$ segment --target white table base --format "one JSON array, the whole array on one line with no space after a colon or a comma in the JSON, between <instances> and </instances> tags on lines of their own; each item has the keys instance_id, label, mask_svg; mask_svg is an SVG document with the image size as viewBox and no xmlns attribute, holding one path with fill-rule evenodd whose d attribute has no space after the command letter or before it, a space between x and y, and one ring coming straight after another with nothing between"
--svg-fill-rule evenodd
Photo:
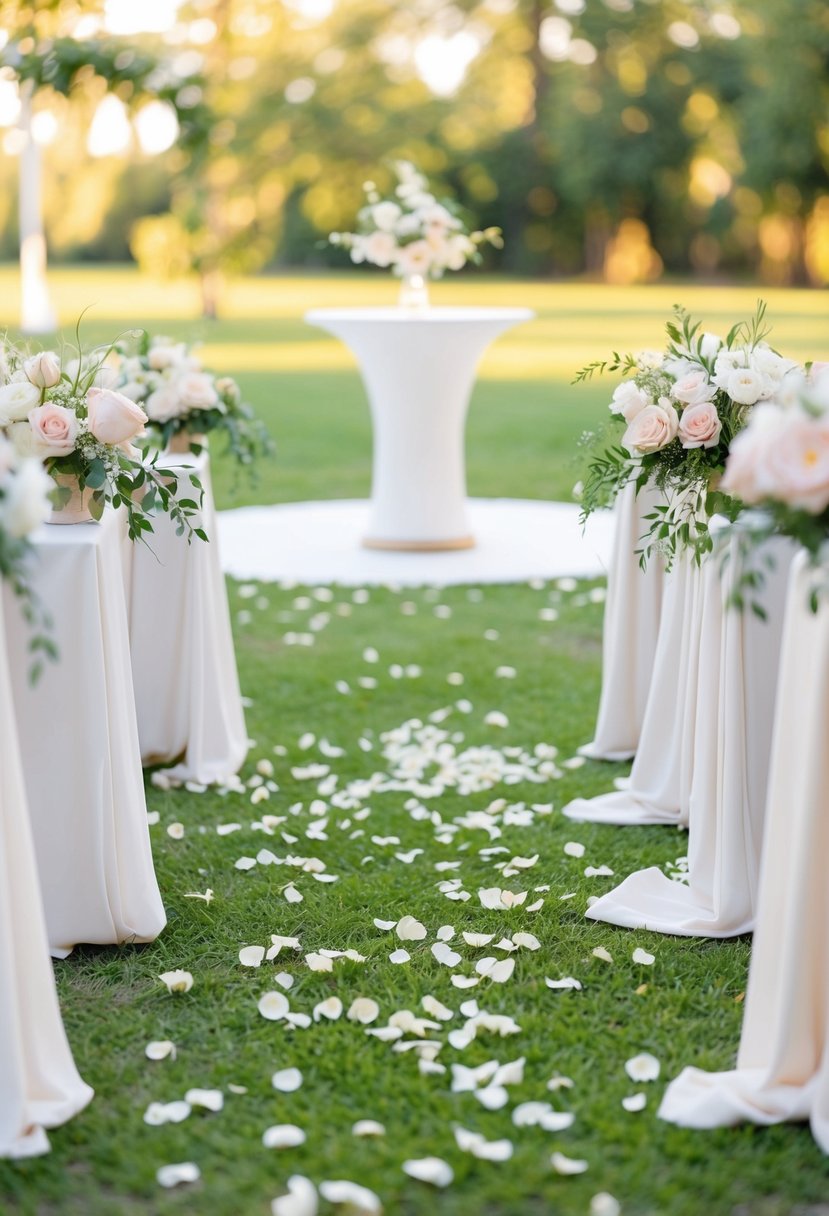
<instances>
[{"instance_id":1,"label":"white table base","mask_svg":"<svg viewBox=\"0 0 829 1216\"><path fill-rule=\"evenodd\" d=\"M696 672L695 717L687 719L686 731L692 745L688 807L688 884L672 880L656 866L636 872L590 907L587 917L617 925L685 936L728 937L752 931L754 925L767 791L767 781L787 580L794 548L780 540L769 543L754 559L759 567L767 554L774 562L759 598L768 618L762 622L747 608L743 613L729 605L738 558L735 544L724 569L715 555L704 565L699 654Z\"/></svg>"},{"instance_id":2,"label":"white table base","mask_svg":"<svg viewBox=\"0 0 829 1216\"><path fill-rule=\"evenodd\" d=\"M661 1118L690 1128L712 1128L747 1121L759 1124L808 1119L819 1147L829 1154L829 885L825 876L829 848L829 605L824 600L816 616L807 607L812 575L800 557L793 566L788 599L775 724L758 913L737 1069L715 1074L687 1067L666 1091L659 1113Z\"/></svg>"},{"instance_id":3,"label":"white table base","mask_svg":"<svg viewBox=\"0 0 829 1216\"><path fill-rule=\"evenodd\" d=\"M156 515L147 545L133 546L130 624L130 645L142 763L146 765L180 761L166 772L172 779L207 784L227 781L239 771L247 755L248 743L235 657L226 588L220 562L218 532L207 454L165 457L163 464L192 466L204 487L204 507L195 525L205 528L209 542L177 536L170 517ZM185 478L183 489L195 494Z\"/></svg>"},{"instance_id":4,"label":"white table base","mask_svg":"<svg viewBox=\"0 0 829 1216\"><path fill-rule=\"evenodd\" d=\"M421 310L391 309L316 309L308 313L305 320L339 337L351 348L359 361L370 404L374 431L372 509L364 544L371 548L417 551L454 550L474 546L466 506L464 426L476 368L484 349L505 330L534 315L527 309L429 308Z\"/></svg>"},{"instance_id":5,"label":"white table base","mask_svg":"<svg viewBox=\"0 0 829 1216\"><path fill-rule=\"evenodd\" d=\"M686 556L678 556L670 572L666 574L654 665L640 739L630 777L623 790L586 800L577 798L562 809L570 819L619 825L687 825L693 741L688 725L695 713L696 677L699 655L703 572Z\"/></svg>"},{"instance_id":6,"label":"white table base","mask_svg":"<svg viewBox=\"0 0 829 1216\"><path fill-rule=\"evenodd\" d=\"M654 554L643 571L637 552L648 529L645 517L663 497L647 487L638 496L632 481L619 494L615 510L616 528L608 582L603 631L602 687L594 740L578 749L580 754L595 760L622 761L630 759L637 751L654 667L665 576L664 561Z\"/></svg>"},{"instance_id":7,"label":"white table base","mask_svg":"<svg viewBox=\"0 0 829 1216\"><path fill-rule=\"evenodd\" d=\"M0 1157L29 1157L48 1151L49 1143L44 1129L59 1126L86 1106L94 1092L82 1081L76 1070L61 1020L50 959L20 764L5 650L0 643ZM0 597L0 640L3 632L3 605Z\"/></svg>"},{"instance_id":8,"label":"white table base","mask_svg":"<svg viewBox=\"0 0 829 1216\"><path fill-rule=\"evenodd\" d=\"M78 943L112 944L153 940L167 923L153 869L137 731L124 588L124 517L107 509L100 525L45 526L34 536L33 588L54 621L53 636L61 657L57 663L47 663L36 687L29 682L28 628L13 602L6 598L8 654L23 767L50 944L54 955L62 958Z\"/></svg>"}]
</instances>

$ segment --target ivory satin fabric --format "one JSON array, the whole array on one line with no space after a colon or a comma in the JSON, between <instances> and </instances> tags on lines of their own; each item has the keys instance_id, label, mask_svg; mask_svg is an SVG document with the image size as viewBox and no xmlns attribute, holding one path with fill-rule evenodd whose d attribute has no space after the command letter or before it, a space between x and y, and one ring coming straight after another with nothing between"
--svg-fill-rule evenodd
<instances>
[{"instance_id":1,"label":"ivory satin fabric","mask_svg":"<svg viewBox=\"0 0 829 1216\"><path fill-rule=\"evenodd\" d=\"M52 635L61 655L56 663L47 662L37 685L30 683L29 629L6 588L6 641L24 777L51 952L62 958L78 943L111 944L153 940L165 926L166 919L153 868L136 721L124 586L125 516L108 508L100 524L46 525L35 534L31 579L34 591L53 620Z\"/></svg>"},{"instance_id":2,"label":"ivory satin fabric","mask_svg":"<svg viewBox=\"0 0 829 1216\"><path fill-rule=\"evenodd\" d=\"M687 1067L667 1089L658 1115L665 1120L691 1128L711 1128L746 1121L762 1124L808 1119L820 1148L829 1153L829 884L825 875L829 848L829 605L824 599L816 616L807 607L812 576L802 555L793 565L788 599L771 764L759 902L737 1069L715 1074Z\"/></svg>"},{"instance_id":3,"label":"ivory satin fabric","mask_svg":"<svg viewBox=\"0 0 829 1216\"><path fill-rule=\"evenodd\" d=\"M693 722L696 708L696 681L701 633L702 570L686 556L679 555L664 579L664 590L652 674L639 743L629 780L622 790L587 800L578 798L562 809L571 819L619 825L686 824L688 819L694 734L687 727Z\"/></svg>"},{"instance_id":4,"label":"ivory satin fabric","mask_svg":"<svg viewBox=\"0 0 829 1216\"><path fill-rule=\"evenodd\" d=\"M248 743L232 637L226 587L219 560L217 524L210 479L209 457L205 451L198 456L182 455L164 457L163 464L192 466L204 488L204 508L195 525L204 527L210 543L194 538L189 546L168 517L156 515L148 545L134 545L131 586L130 641L141 756L144 764L168 764L182 757L167 773L175 779L206 784L224 781L237 773L246 758ZM182 496L197 496L185 477Z\"/></svg>"},{"instance_id":5,"label":"ivory satin fabric","mask_svg":"<svg viewBox=\"0 0 829 1216\"><path fill-rule=\"evenodd\" d=\"M49 1145L44 1128L59 1126L87 1105L94 1093L78 1076L62 1024L49 954L20 763L5 649L0 643L0 1157L28 1157L48 1151ZM3 604L0 598L0 640L3 633Z\"/></svg>"},{"instance_id":6,"label":"ivory satin fabric","mask_svg":"<svg viewBox=\"0 0 829 1216\"><path fill-rule=\"evenodd\" d=\"M751 931L754 927L767 793L767 783L787 582L794 549L789 542L779 539L766 544L753 560L759 569L767 555L772 561L760 598L767 620L761 621L748 607L742 612L729 605L738 559L735 542L724 567L716 554L703 564L699 646L694 694L695 714L686 721L690 780L688 800L688 883L673 881L656 866L636 872L590 907L587 917L623 926L686 936L727 937Z\"/></svg>"},{"instance_id":7,"label":"ivory satin fabric","mask_svg":"<svg viewBox=\"0 0 829 1216\"><path fill-rule=\"evenodd\" d=\"M623 761L631 758L638 748L654 668L665 574L663 561L654 555L643 572L637 554L649 526L644 518L662 497L646 486L638 496L632 481L619 494L615 510L616 522L605 609L603 639L602 687L594 740L579 749L580 754L596 760Z\"/></svg>"}]
</instances>

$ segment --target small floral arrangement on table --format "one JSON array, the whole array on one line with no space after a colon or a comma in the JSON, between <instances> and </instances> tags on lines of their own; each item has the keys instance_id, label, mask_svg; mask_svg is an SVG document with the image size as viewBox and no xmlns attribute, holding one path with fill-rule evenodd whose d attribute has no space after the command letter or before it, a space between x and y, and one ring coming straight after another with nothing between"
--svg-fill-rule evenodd
<instances>
[{"instance_id":1,"label":"small floral arrangement on table","mask_svg":"<svg viewBox=\"0 0 829 1216\"><path fill-rule=\"evenodd\" d=\"M213 432L221 432L226 437L229 450L241 466L251 467L257 456L272 453L273 444L264 425L256 418L252 409L243 399L238 384L230 377L219 377L204 369L192 346L165 336L142 332L136 349L127 343L118 343L116 366L119 390L142 406L147 416L147 430L163 447L177 451L200 451L206 436Z\"/></svg>"},{"instance_id":2,"label":"small floral arrangement on table","mask_svg":"<svg viewBox=\"0 0 829 1216\"><path fill-rule=\"evenodd\" d=\"M637 355L613 354L612 359L591 364L578 373L576 382L585 381L595 374L620 371L627 377L613 392L610 423L597 435L584 436L589 449L588 470L582 490L582 518L601 507L609 506L623 486L634 480L638 492L649 483L664 492L666 501L647 516L649 526L640 554L643 565L654 550L663 553L670 562L679 549L689 549L698 560L713 547L706 520L715 512L734 518L742 506L731 498L721 480L731 446L753 413L762 403L781 403L787 400L803 372L794 361L782 357L767 344L766 305L760 301L753 317L734 326L725 338L701 331L701 324L680 307L666 327L669 340L665 353L645 351Z\"/></svg>"},{"instance_id":3,"label":"small floral arrangement on table","mask_svg":"<svg viewBox=\"0 0 829 1216\"><path fill-rule=\"evenodd\" d=\"M191 523L201 504L202 490L196 476L189 476L195 497L177 498L168 469L156 469L153 459L144 459L134 442L143 432L148 418L135 402L112 386L117 375L108 362L112 346L84 353L79 344L60 355L50 350L31 353L6 343L0 369L0 430L20 455L39 458L56 484L51 498L59 515L64 510L68 522L79 498L91 518L100 520L106 504L125 507L130 540L142 539L152 532L152 512L159 511L171 515L180 534L208 539L202 529Z\"/></svg>"},{"instance_id":4,"label":"small floral arrangement on table","mask_svg":"<svg viewBox=\"0 0 829 1216\"><path fill-rule=\"evenodd\" d=\"M785 399L761 403L753 412L744 430L734 439L725 467L721 488L750 509L728 531L728 536L738 536L741 552L741 574L733 599L742 608L748 595L763 582L763 571L749 559L759 544L773 535L789 537L807 551L812 567L825 569L829 553L829 364L813 362L807 375L790 376ZM815 581L811 594L811 608L816 611L819 594L829 590L829 576Z\"/></svg>"},{"instance_id":5,"label":"small floral arrangement on table","mask_svg":"<svg viewBox=\"0 0 829 1216\"><path fill-rule=\"evenodd\" d=\"M487 244L500 248L503 244L501 229L493 227L480 231L468 231L455 203L450 200L438 200L430 190L428 180L409 161L396 161L393 166L397 182L392 198L383 198L372 181L363 184L367 202L358 214L357 232L332 232L329 237L330 244L348 249L353 263L368 263L391 270L405 280L439 279L447 270L458 271L469 262L479 263L481 259L480 247Z\"/></svg>"}]
</instances>

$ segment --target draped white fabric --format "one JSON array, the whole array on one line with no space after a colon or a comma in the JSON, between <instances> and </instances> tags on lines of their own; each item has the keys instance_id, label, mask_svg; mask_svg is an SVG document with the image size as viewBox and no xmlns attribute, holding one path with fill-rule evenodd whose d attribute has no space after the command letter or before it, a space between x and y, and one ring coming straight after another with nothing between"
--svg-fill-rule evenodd
<instances>
[{"instance_id":1,"label":"draped white fabric","mask_svg":"<svg viewBox=\"0 0 829 1216\"><path fill-rule=\"evenodd\" d=\"M51 617L61 661L48 664L35 687L29 679L28 628L7 588L6 635L13 697L20 738L22 764L52 954L63 957L79 942L104 944L153 940L165 925L165 915L153 869L136 722L124 587L125 517L107 509L100 525L44 526L35 536L31 577L34 591Z\"/></svg>"},{"instance_id":2,"label":"draped white fabric","mask_svg":"<svg viewBox=\"0 0 829 1216\"><path fill-rule=\"evenodd\" d=\"M586 913L589 918L623 926L687 936L726 937L751 931L754 924L766 802L768 770L787 580L794 549L788 541L774 540L752 558L759 567L771 560L759 600L767 619L761 620L747 608L741 613L730 604L739 563L736 541L732 541L725 566L717 556L707 560L703 570L700 642L695 692L696 716L686 724L692 742L689 803L688 884L670 880L657 866L638 871L596 902Z\"/></svg>"},{"instance_id":3,"label":"draped white fabric","mask_svg":"<svg viewBox=\"0 0 829 1216\"><path fill-rule=\"evenodd\" d=\"M218 531L210 478L209 456L204 452L198 456L169 456L159 464L191 466L204 487L204 506L195 524L206 529L209 544L195 538L189 546L168 517L156 515L148 545L133 546L131 591L130 642L141 753L143 764L169 763L183 757L168 773L176 779L208 784L225 781L239 770L247 754L248 742L232 638L226 587L220 564ZM181 478L180 493L185 497L196 497L186 477Z\"/></svg>"},{"instance_id":4,"label":"draped white fabric","mask_svg":"<svg viewBox=\"0 0 829 1216\"><path fill-rule=\"evenodd\" d=\"M696 680L701 632L702 571L689 557L680 555L664 578L664 592L651 683L639 742L630 777L623 790L589 799L576 799L562 809L571 819L622 825L687 824L693 745L693 723L696 707Z\"/></svg>"},{"instance_id":5,"label":"draped white fabric","mask_svg":"<svg viewBox=\"0 0 829 1216\"><path fill-rule=\"evenodd\" d=\"M825 878L829 847L829 605L824 600L817 614L812 614L807 603L813 576L802 556L795 560L790 581L774 732L759 903L741 1041L736 1070L711 1074L689 1067L668 1087L659 1112L661 1118L687 1127L708 1128L748 1121L760 1124L809 1119L816 1141L829 1153L829 884Z\"/></svg>"},{"instance_id":6,"label":"draped white fabric","mask_svg":"<svg viewBox=\"0 0 829 1216\"><path fill-rule=\"evenodd\" d=\"M0 643L0 1157L25 1157L48 1151L49 1145L44 1128L58 1126L88 1104L94 1093L78 1076L62 1024L49 954L20 763L5 649ZM3 603L0 597L0 638L3 633Z\"/></svg>"},{"instance_id":7,"label":"draped white fabric","mask_svg":"<svg viewBox=\"0 0 829 1216\"><path fill-rule=\"evenodd\" d=\"M647 486L638 496L632 481L619 493L615 511L616 526L608 582L603 631L602 687L594 740L579 749L580 754L596 760L622 761L633 757L639 743L654 667L665 576L664 561L655 555L642 570L637 552L649 527L645 519L662 496Z\"/></svg>"}]
</instances>

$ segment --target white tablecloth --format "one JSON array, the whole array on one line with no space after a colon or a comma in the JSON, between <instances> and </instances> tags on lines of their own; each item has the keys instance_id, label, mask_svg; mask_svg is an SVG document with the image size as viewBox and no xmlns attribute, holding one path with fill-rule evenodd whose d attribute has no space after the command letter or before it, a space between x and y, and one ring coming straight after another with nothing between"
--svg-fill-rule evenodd
<instances>
[{"instance_id":1,"label":"white tablecloth","mask_svg":"<svg viewBox=\"0 0 829 1216\"><path fill-rule=\"evenodd\" d=\"M228 780L242 765L249 749L232 638L226 587L219 558L218 533L207 452L195 456L168 456L158 464L189 466L197 473L205 491L203 508L195 524L206 530L210 543L178 537L170 517L156 515L147 544L133 546L130 624L130 642L141 753L143 764L180 762L167 772L174 779L208 784ZM185 476L180 491L183 497L198 497Z\"/></svg>"},{"instance_id":2,"label":"white tablecloth","mask_svg":"<svg viewBox=\"0 0 829 1216\"><path fill-rule=\"evenodd\" d=\"M819 1147L829 1153L829 884L826 873L829 843L829 605L824 599L816 616L806 605L812 577L801 556L792 567L782 654L772 756L759 903L737 1070L711 1074L689 1067L668 1087L659 1113L662 1118L686 1127L708 1128L748 1121L760 1124L809 1119Z\"/></svg>"},{"instance_id":3,"label":"white tablecloth","mask_svg":"<svg viewBox=\"0 0 829 1216\"><path fill-rule=\"evenodd\" d=\"M619 791L587 800L578 798L562 809L571 819L620 825L687 824L693 749L692 724L696 705L696 680L701 632L702 571L688 556L678 556L664 580L664 591L653 671L640 738L629 781Z\"/></svg>"},{"instance_id":4,"label":"white tablecloth","mask_svg":"<svg viewBox=\"0 0 829 1216\"><path fill-rule=\"evenodd\" d=\"M690 747L688 814L688 884L672 880L656 866L637 872L595 903L587 912L589 918L629 927L689 936L728 937L751 931L754 924L766 802L768 771L787 580L794 549L788 542L775 539L753 557L759 568L768 556L773 563L758 598L767 616L763 622L748 607L742 613L729 604L739 560L736 543L732 541L730 558L723 568L715 555L703 567L699 653L695 673L695 716L687 719L685 728Z\"/></svg>"},{"instance_id":5,"label":"white tablecloth","mask_svg":"<svg viewBox=\"0 0 829 1216\"><path fill-rule=\"evenodd\" d=\"M86 1106L93 1094L76 1070L62 1024L53 977L28 818L5 650L0 644L0 1157L26 1157L47 1151L49 1147L44 1128L58 1126ZM0 597L0 637L3 632L3 603Z\"/></svg>"},{"instance_id":6,"label":"white tablecloth","mask_svg":"<svg viewBox=\"0 0 829 1216\"><path fill-rule=\"evenodd\" d=\"M50 944L54 955L63 956L80 942L105 944L153 940L165 926L165 916L153 869L135 712L124 583L125 520L121 514L107 509L100 524L46 525L34 536L33 587L54 621L53 634L61 661L46 664L41 680L33 687L29 680L28 628L6 589L6 638L23 767Z\"/></svg>"},{"instance_id":7,"label":"white tablecloth","mask_svg":"<svg viewBox=\"0 0 829 1216\"><path fill-rule=\"evenodd\" d=\"M515 308L429 308L422 309L388 308L316 309L305 315L308 322L336 335L349 346L359 361L370 404L374 433L371 515L364 544L374 548L429 550L467 548L474 544L466 508L464 445L465 419L476 368L485 348L504 331L533 317L532 310Z\"/></svg>"},{"instance_id":8,"label":"white tablecloth","mask_svg":"<svg viewBox=\"0 0 829 1216\"><path fill-rule=\"evenodd\" d=\"M633 756L638 747L654 666L665 575L663 560L654 554L643 571L637 552L649 527L644 518L664 496L646 487L638 496L632 481L619 494L615 511L616 525L604 616L602 688L594 740L579 749L580 754L592 759L623 761Z\"/></svg>"}]
</instances>

